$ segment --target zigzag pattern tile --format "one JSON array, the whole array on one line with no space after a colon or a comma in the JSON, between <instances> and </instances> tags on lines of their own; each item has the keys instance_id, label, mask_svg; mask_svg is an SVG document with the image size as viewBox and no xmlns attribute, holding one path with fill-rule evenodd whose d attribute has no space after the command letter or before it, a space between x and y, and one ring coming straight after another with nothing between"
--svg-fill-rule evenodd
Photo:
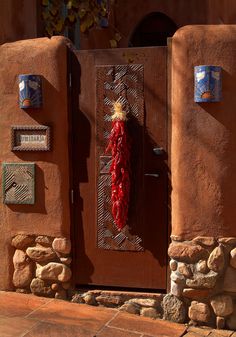
<instances>
[{"instance_id":1,"label":"zigzag pattern tile","mask_svg":"<svg viewBox=\"0 0 236 337\"><path fill-rule=\"evenodd\" d=\"M3 184L4 202L8 204L32 204L34 201L34 164L23 165L18 163L3 163Z\"/></svg>"},{"instance_id":2,"label":"zigzag pattern tile","mask_svg":"<svg viewBox=\"0 0 236 337\"><path fill-rule=\"evenodd\" d=\"M112 103L118 99L122 103L123 107L129 116L133 115L141 126L144 122L144 108L143 85L143 74L144 72L143 65L137 64L132 65L97 66L97 77L96 81L97 93L97 135L97 185L98 189L97 198L97 244L98 248L114 250L133 251L143 251L141 238L136 235L131 235L128 224L120 233L117 229L112 217L111 208L111 178L110 174L101 174L99 170L100 164L100 157L103 156L111 128Z\"/></svg>"}]
</instances>

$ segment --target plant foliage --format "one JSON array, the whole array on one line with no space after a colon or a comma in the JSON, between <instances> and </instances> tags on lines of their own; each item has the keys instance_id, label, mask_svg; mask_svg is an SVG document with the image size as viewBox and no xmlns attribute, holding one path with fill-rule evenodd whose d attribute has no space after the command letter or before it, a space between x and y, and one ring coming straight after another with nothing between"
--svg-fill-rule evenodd
<instances>
[{"instance_id":1,"label":"plant foliage","mask_svg":"<svg viewBox=\"0 0 236 337\"><path fill-rule=\"evenodd\" d=\"M80 30L83 34L93 27L99 25L102 19L107 18L108 14L108 7L107 0L41 0L42 8L42 17L44 24L45 30L45 34L50 37L54 35L64 34L66 28L73 27L78 20L80 25Z\"/></svg>"}]
</instances>

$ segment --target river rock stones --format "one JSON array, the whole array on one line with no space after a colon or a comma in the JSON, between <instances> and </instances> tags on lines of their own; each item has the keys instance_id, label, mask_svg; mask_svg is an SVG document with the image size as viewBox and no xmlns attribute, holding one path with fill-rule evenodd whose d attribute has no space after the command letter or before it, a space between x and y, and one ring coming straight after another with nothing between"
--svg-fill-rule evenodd
<instances>
[{"instance_id":1,"label":"river rock stones","mask_svg":"<svg viewBox=\"0 0 236 337\"><path fill-rule=\"evenodd\" d=\"M13 257L13 264L15 269L20 269L26 266L27 265L29 260L28 257L24 251L17 249L16 249L14 254Z\"/></svg>"},{"instance_id":2,"label":"river rock stones","mask_svg":"<svg viewBox=\"0 0 236 337\"><path fill-rule=\"evenodd\" d=\"M146 317L148 317L154 319L158 317L158 314L156 309L151 307L147 308L142 308L140 311L140 315Z\"/></svg>"},{"instance_id":3,"label":"river rock stones","mask_svg":"<svg viewBox=\"0 0 236 337\"><path fill-rule=\"evenodd\" d=\"M189 308L188 314L190 319L194 321L204 322L205 323L209 322L211 315L210 309L208 305L207 304L195 301L193 301L192 300L191 305Z\"/></svg>"},{"instance_id":4,"label":"river rock stones","mask_svg":"<svg viewBox=\"0 0 236 337\"><path fill-rule=\"evenodd\" d=\"M217 328L232 327L236 324L236 315L233 310L233 302L235 305L236 295L236 237L219 238L199 236L189 241L177 240L173 240L169 248L171 277L171 295L180 300L183 300L184 305L188 308L188 318L195 324L217 325ZM168 313L163 317L168 319Z\"/></svg>"},{"instance_id":5,"label":"river rock stones","mask_svg":"<svg viewBox=\"0 0 236 337\"><path fill-rule=\"evenodd\" d=\"M193 288L208 288L210 289L214 287L216 283L218 276L218 274L213 271L208 272L210 273L205 274L197 273L195 274L193 279L187 279L186 284L188 287Z\"/></svg>"},{"instance_id":6,"label":"river rock stones","mask_svg":"<svg viewBox=\"0 0 236 337\"><path fill-rule=\"evenodd\" d=\"M178 264L178 262L174 260L171 259L169 265L170 265L170 269L173 271L177 270Z\"/></svg>"},{"instance_id":7,"label":"river rock stones","mask_svg":"<svg viewBox=\"0 0 236 337\"><path fill-rule=\"evenodd\" d=\"M208 256L208 251L201 246L196 244L189 244L182 242L184 243L174 243L176 244L171 243L169 247L168 252L169 256L173 259L175 259L181 262L192 263L194 263L207 256Z\"/></svg>"},{"instance_id":8,"label":"river rock stones","mask_svg":"<svg viewBox=\"0 0 236 337\"><path fill-rule=\"evenodd\" d=\"M222 246L218 246L212 251L208 259L207 264L208 268L216 272L220 272L224 269L225 263L225 257L224 252Z\"/></svg>"},{"instance_id":9,"label":"river rock stones","mask_svg":"<svg viewBox=\"0 0 236 337\"><path fill-rule=\"evenodd\" d=\"M65 265L60 263L50 262L44 266L38 267L36 271L36 276L41 279L46 280L56 281L65 282L69 281L71 277L71 270Z\"/></svg>"},{"instance_id":10,"label":"river rock stones","mask_svg":"<svg viewBox=\"0 0 236 337\"><path fill-rule=\"evenodd\" d=\"M56 252L64 254L69 254L71 250L71 241L66 238L55 238L52 244L52 247Z\"/></svg>"},{"instance_id":11,"label":"river rock stones","mask_svg":"<svg viewBox=\"0 0 236 337\"><path fill-rule=\"evenodd\" d=\"M140 306L134 303L130 302L131 303L126 303L121 306L119 310L122 311L127 312L131 314L136 314L137 316L140 312Z\"/></svg>"},{"instance_id":12,"label":"river rock stones","mask_svg":"<svg viewBox=\"0 0 236 337\"><path fill-rule=\"evenodd\" d=\"M224 317L230 315L233 311L233 302L231 297L226 295L219 295L215 297L210 301L210 302L213 309L214 313L218 316Z\"/></svg>"},{"instance_id":13,"label":"river rock stones","mask_svg":"<svg viewBox=\"0 0 236 337\"><path fill-rule=\"evenodd\" d=\"M183 302L184 301L182 301L176 297L170 294L167 294L163 299L162 307L163 307L164 314L163 318L177 323L184 323L186 318L186 308Z\"/></svg>"},{"instance_id":14,"label":"river rock stones","mask_svg":"<svg viewBox=\"0 0 236 337\"><path fill-rule=\"evenodd\" d=\"M50 248L41 247L35 246L37 247L31 247L27 248L26 253L33 261L38 262L42 262L51 261L55 259L56 257L56 253Z\"/></svg>"},{"instance_id":15,"label":"river rock stones","mask_svg":"<svg viewBox=\"0 0 236 337\"><path fill-rule=\"evenodd\" d=\"M235 247L232 251L231 249L230 256L230 265L234 268L236 269L236 249Z\"/></svg>"},{"instance_id":16,"label":"river rock stones","mask_svg":"<svg viewBox=\"0 0 236 337\"><path fill-rule=\"evenodd\" d=\"M145 298L147 299L141 298L133 298L128 301L128 303L134 303L142 307L148 308L153 307L153 308L158 306L158 304L156 300L155 299L151 299Z\"/></svg>"},{"instance_id":17,"label":"river rock stones","mask_svg":"<svg viewBox=\"0 0 236 337\"><path fill-rule=\"evenodd\" d=\"M205 260L200 260L197 264L196 266L196 270L201 273L205 274L209 272L208 266L207 265L207 261Z\"/></svg>"},{"instance_id":18,"label":"river rock stones","mask_svg":"<svg viewBox=\"0 0 236 337\"><path fill-rule=\"evenodd\" d=\"M231 267L228 267L226 270L223 285L223 290L227 292L229 292L236 293L236 269Z\"/></svg>"},{"instance_id":19,"label":"river rock stones","mask_svg":"<svg viewBox=\"0 0 236 337\"><path fill-rule=\"evenodd\" d=\"M180 262L178 265L178 272L187 278L193 277L191 276L193 275L190 265L185 264L185 263Z\"/></svg>"},{"instance_id":20,"label":"river rock stones","mask_svg":"<svg viewBox=\"0 0 236 337\"><path fill-rule=\"evenodd\" d=\"M175 296L180 297L181 297L183 290L184 286L183 284L179 284L171 280L171 286L170 293Z\"/></svg>"},{"instance_id":21,"label":"river rock stones","mask_svg":"<svg viewBox=\"0 0 236 337\"><path fill-rule=\"evenodd\" d=\"M40 235L41 236L37 236L35 240L35 242L43 246L47 247L51 247L52 245L53 239L52 237Z\"/></svg>"},{"instance_id":22,"label":"river rock stones","mask_svg":"<svg viewBox=\"0 0 236 337\"><path fill-rule=\"evenodd\" d=\"M195 238L194 237L193 242L196 243L206 246L210 247L215 245L216 241L217 240L213 237L212 237L199 236Z\"/></svg>"},{"instance_id":23,"label":"river rock stones","mask_svg":"<svg viewBox=\"0 0 236 337\"><path fill-rule=\"evenodd\" d=\"M31 282L30 287L31 292L36 295L43 296L50 296L54 293L53 292L51 287L46 285L44 281L38 278L34 278Z\"/></svg>"},{"instance_id":24,"label":"river rock stones","mask_svg":"<svg viewBox=\"0 0 236 337\"><path fill-rule=\"evenodd\" d=\"M65 299L71 287L70 281L71 275L71 271L69 266L71 262L71 257L68 255L71 249L70 239L64 238L57 238L44 235L28 235L18 234L12 240L12 245L16 248L13 257L14 272L13 275L13 283L16 289L29 293L30 291L34 294L40 296L57 297L55 298ZM52 248L53 243L57 251Z\"/></svg>"},{"instance_id":25,"label":"river rock stones","mask_svg":"<svg viewBox=\"0 0 236 337\"><path fill-rule=\"evenodd\" d=\"M31 245L35 240L33 236L29 235L20 234L15 236L14 236L11 243L12 245L13 246L18 249L22 249L26 248L26 247Z\"/></svg>"},{"instance_id":26,"label":"river rock stones","mask_svg":"<svg viewBox=\"0 0 236 337\"><path fill-rule=\"evenodd\" d=\"M33 275L33 270L32 265L33 264L29 263L20 268L15 270L13 274L13 283L16 288L23 288L28 287L32 279Z\"/></svg>"}]
</instances>

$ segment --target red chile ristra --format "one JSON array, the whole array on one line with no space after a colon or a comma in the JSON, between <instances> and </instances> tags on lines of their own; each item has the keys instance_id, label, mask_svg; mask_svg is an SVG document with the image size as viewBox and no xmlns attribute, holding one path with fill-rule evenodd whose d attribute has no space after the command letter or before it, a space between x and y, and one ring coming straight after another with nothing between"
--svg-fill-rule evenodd
<instances>
[{"instance_id":1,"label":"red chile ristra","mask_svg":"<svg viewBox=\"0 0 236 337\"><path fill-rule=\"evenodd\" d=\"M109 141L108 145L106 149L106 153L111 151L112 157L112 163L110 169L112 180L112 189L111 193L112 207L112 213L114 221L120 231L126 224L128 215L128 211L130 191L130 141L129 137L126 123L127 119L126 114L122 109L122 104L119 102L114 102L113 107L114 113L112 117L112 129L109 137Z\"/></svg>"}]
</instances>

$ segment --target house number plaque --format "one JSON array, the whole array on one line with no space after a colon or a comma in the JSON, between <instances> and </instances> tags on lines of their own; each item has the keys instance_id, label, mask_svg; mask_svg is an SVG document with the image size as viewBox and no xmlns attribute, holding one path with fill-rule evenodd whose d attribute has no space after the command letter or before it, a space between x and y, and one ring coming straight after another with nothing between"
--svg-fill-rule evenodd
<instances>
[{"instance_id":1,"label":"house number plaque","mask_svg":"<svg viewBox=\"0 0 236 337\"><path fill-rule=\"evenodd\" d=\"M2 165L3 189L3 202L6 204L35 204L35 163L3 163Z\"/></svg>"},{"instance_id":2,"label":"house number plaque","mask_svg":"<svg viewBox=\"0 0 236 337\"><path fill-rule=\"evenodd\" d=\"M12 126L11 131L12 132L11 137L12 151L49 151L50 149L50 128L47 126Z\"/></svg>"}]
</instances>

